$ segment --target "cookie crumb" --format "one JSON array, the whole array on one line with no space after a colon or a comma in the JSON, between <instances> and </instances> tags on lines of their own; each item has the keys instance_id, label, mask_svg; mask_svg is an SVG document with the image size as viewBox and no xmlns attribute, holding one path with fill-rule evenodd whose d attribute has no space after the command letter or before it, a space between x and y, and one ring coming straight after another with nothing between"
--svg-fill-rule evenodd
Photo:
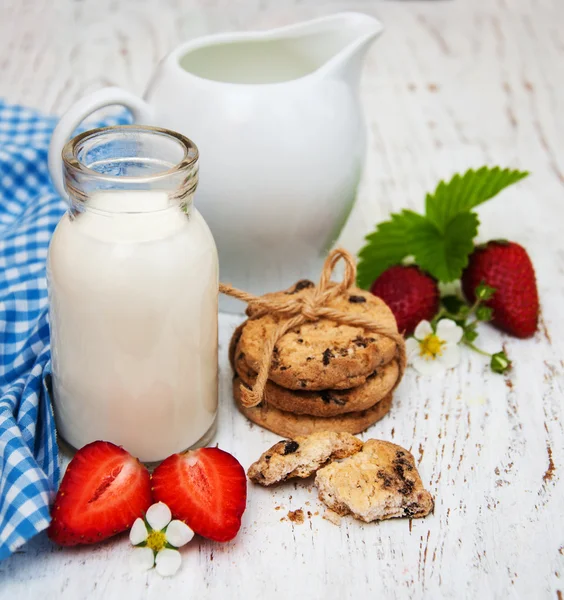
<instances>
[{"instance_id":1,"label":"cookie crumb","mask_svg":"<svg viewBox=\"0 0 564 600\"><path fill-rule=\"evenodd\" d=\"M340 526L341 522L341 516L335 512L329 509L326 509L323 515L323 518L328 521L337 526Z\"/></svg>"},{"instance_id":2,"label":"cookie crumb","mask_svg":"<svg viewBox=\"0 0 564 600\"><path fill-rule=\"evenodd\" d=\"M304 522L304 514L302 509L298 509L294 511L289 511L287 515L288 519L294 523L301 524L305 523Z\"/></svg>"},{"instance_id":3,"label":"cookie crumb","mask_svg":"<svg viewBox=\"0 0 564 600\"><path fill-rule=\"evenodd\" d=\"M283 506L279 505L275 507L275 510L280 510L283 508L281 507Z\"/></svg>"},{"instance_id":4,"label":"cookie crumb","mask_svg":"<svg viewBox=\"0 0 564 600\"><path fill-rule=\"evenodd\" d=\"M364 297L355 295L351 295L349 298L349 302L352 303L366 303L366 298Z\"/></svg>"}]
</instances>

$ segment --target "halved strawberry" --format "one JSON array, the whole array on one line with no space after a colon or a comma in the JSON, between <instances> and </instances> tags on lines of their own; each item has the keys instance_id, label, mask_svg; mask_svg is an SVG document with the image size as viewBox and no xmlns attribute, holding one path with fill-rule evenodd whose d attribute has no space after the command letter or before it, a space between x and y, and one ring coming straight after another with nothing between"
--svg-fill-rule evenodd
<instances>
[{"instance_id":1,"label":"halved strawberry","mask_svg":"<svg viewBox=\"0 0 564 600\"><path fill-rule=\"evenodd\" d=\"M152 503L149 472L141 463L122 448L109 442L97 441L85 446L77 452L69 464L62 481L51 512L52 520L48 530L49 538L60 545L69 546L99 542L131 527L137 517L142 517Z\"/></svg>"},{"instance_id":2,"label":"halved strawberry","mask_svg":"<svg viewBox=\"0 0 564 600\"><path fill-rule=\"evenodd\" d=\"M204 448L169 456L152 474L152 489L155 502L161 501L168 505L174 518L184 521L193 531L211 540L223 542L233 539L239 531L241 524L241 517L246 507L247 488L245 471L240 463L230 454L217 448Z\"/></svg>"}]
</instances>

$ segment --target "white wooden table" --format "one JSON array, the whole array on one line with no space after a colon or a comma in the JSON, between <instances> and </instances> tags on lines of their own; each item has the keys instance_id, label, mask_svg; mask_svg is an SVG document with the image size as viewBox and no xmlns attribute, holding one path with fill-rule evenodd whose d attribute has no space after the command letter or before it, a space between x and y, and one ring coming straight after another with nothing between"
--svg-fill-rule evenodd
<instances>
[{"instance_id":1,"label":"white wooden table","mask_svg":"<svg viewBox=\"0 0 564 600\"><path fill-rule=\"evenodd\" d=\"M183 39L212 31L270 27L342 9L362 10L380 16L388 30L368 56L362 90L371 141L361 197L341 240L352 250L359 249L364 234L390 211L406 207L421 209L426 191L457 170L493 163L531 170L532 177L481 209L483 239L502 236L525 244L536 266L542 306L541 328L533 340L517 341L485 327L480 338L492 350L503 344L516 366L508 377L492 374L480 356L465 354L461 368L430 380L408 370L390 415L364 435L401 443L413 451L423 479L436 498L435 514L423 520L398 520L366 525L345 518L340 528L322 519L322 507L308 484L290 484L274 491L251 486L242 530L234 542L222 545L198 540L185 549L181 573L166 581L153 572L138 576L128 572L129 544L124 537L97 547L66 550L55 547L42 534L0 566L0 598L23 600L27 598L103 599L238 598L557 598L564 598L564 379L562 306L564 286L564 7L562 0L476 0L380 2L376 0L252 0L236 3L231 0L126 1L110 0L3 0L0 4L0 96L58 114L86 92L114 83L141 93L157 61ZM218 443L247 466L278 437L246 422L232 406L226 346L236 319L225 317L221 329L221 404ZM282 517L300 507L306 514L305 524L295 524Z\"/></svg>"}]
</instances>

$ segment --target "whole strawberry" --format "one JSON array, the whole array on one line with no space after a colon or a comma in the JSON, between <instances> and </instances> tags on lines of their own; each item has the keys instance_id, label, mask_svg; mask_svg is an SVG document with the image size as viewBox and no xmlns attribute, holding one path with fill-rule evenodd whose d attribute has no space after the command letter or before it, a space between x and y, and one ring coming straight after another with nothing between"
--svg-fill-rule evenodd
<instances>
[{"instance_id":1,"label":"whole strawberry","mask_svg":"<svg viewBox=\"0 0 564 600\"><path fill-rule=\"evenodd\" d=\"M475 302L475 290L481 282L495 289L495 293L485 304L493 309L492 324L512 335L521 338L531 337L537 329L539 310L539 302L534 269L526 250L517 243L502 241L491 241L483 246L478 246L470 256L469 263L462 276L462 287L465 295L470 302Z\"/></svg>"},{"instance_id":2,"label":"whole strawberry","mask_svg":"<svg viewBox=\"0 0 564 600\"><path fill-rule=\"evenodd\" d=\"M389 268L378 277L371 286L371 292L386 302L392 311L397 321L398 330L406 335L410 335L422 319L431 321L439 310L440 296L437 281L418 267L413 265L407 266L397 265Z\"/></svg>"}]
</instances>

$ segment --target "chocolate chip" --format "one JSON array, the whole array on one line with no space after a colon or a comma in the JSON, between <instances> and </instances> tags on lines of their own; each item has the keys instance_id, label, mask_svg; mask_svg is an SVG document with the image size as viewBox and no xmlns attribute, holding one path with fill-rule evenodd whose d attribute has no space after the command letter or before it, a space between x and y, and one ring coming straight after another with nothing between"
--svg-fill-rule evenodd
<instances>
[{"instance_id":1,"label":"chocolate chip","mask_svg":"<svg viewBox=\"0 0 564 600\"><path fill-rule=\"evenodd\" d=\"M367 339L359 335L354 340L353 338L353 343L358 347L366 348L368 344Z\"/></svg>"},{"instance_id":2,"label":"chocolate chip","mask_svg":"<svg viewBox=\"0 0 564 600\"><path fill-rule=\"evenodd\" d=\"M404 507L404 512L405 516L411 517L419 513L421 509L421 507L416 503L411 503Z\"/></svg>"},{"instance_id":3,"label":"chocolate chip","mask_svg":"<svg viewBox=\"0 0 564 600\"><path fill-rule=\"evenodd\" d=\"M302 380L299 381L300 385L302 388L306 388L307 386L307 380L302 379Z\"/></svg>"},{"instance_id":4,"label":"chocolate chip","mask_svg":"<svg viewBox=\"0 0 564 600\"><path fill-rule=\"evenodd\" d=\"M352 303L364 303L367 301L365 297L354 295L353 295L349 297L349 302Z\"/></svg>"},{"instance_id":5,"label":"chocolate chip","mask_svg":"<svg viewBox=\"0 0 564 600\"><path fill-rule=\"evenodd\" d=\"M271 454L267 454L266 456L265 454L265 461L268 462L269 462L272 456Z\"/></svg>"},{"instance_id":6,"label":"chocolate chip","mask_svg":"<svg viewBox=\"0 0 564 600\"><path fill-rule=\"evenodd\" d=\"M377 473L377 477L381 479L382 479L382 483L383 487L388 488L392 486L392 478L381 469Z\"/></svg>"},{"instance_id":7,"label":"chocolate chip","mask_svg":"<svg viewBox=\"0 0 564 600\"><path fill-rule=\"evenodd\" d=\"M323 364L326 366L330 365L329 364L331 359L335 357L331 349L327 348L323 353Z\"/></svg>"},{"instance_id":8,"label":"chocolate chip","mask_svg":"<svg viewBox=\"0 0 564 600\"><path fill-rule=\"evenodd\" d=\"M347 400L332 395L330 390L324 390L320 392L320 396L323 402L327 404L333 403L339 406L344 406L347 402Z\"/></svg>"},{"instance_id":9,"label":"chocolate chip","mask_svg":"<svg viewBox=\"0 0 564 600\"><path fill-rule=\"evenodd\" d=\"M273 351L271 363L271 368L274 369L278 369L280 365L280 362L279 351L278 347L275 347Z\"/></svg>"},{"instance_id":10,"label":"chocolate chip","mask_svg":"<svg viewBox=\"0 0 564 600\"><path fill-rule=\"evenodd\" d=\"M402 483L404 483L404 487L398 489L398 492L403 495L408 495L412 492L414 487L414 483L408 480L406 480Z\"/></svg>"},{"instance_id":11,"label":"chocolate chip","mask_svg":"<svg viewBox=\"0 0 564 600\"><path fill-rule=\"evenodd\" d=\"M238 360L241 361L245 358L245 354L242 352L240 352L238 356Z\"/></svg>"},{"instance_id":12,"label":"chocolate chip","mask_svg":"<svg viewBox=\"0 0 564 600\"><path fill-rule=\"evenodd\" d=\"M404 495L408 495L413 491L414 487L414 482L406 478L405 475L404 470L412 471L413 467L405 457L405 453L398 451L395 458L393 462L394 467L394 471L397 475L401 481L402 487L398 489L398 492Z\"/></svg>"},{"instance_id":13,"label":"chocolate chip","mask_svg":"<svg viewBox=\"0 0 564 600\"><path fill-rule=\"evenodd\" d=\"M297 282L294 287L290 291L286 292L287 295L291 295L296 293L304 289L314 287L315 284L312 281L305 279Z\"/></svg>"},{"instance_id":14,"label":"chocolate chip","mask_svg":"<svg viewBox=\"0 0 564 600\"><path fill-rule=\"evenodd\" d=\"M306 358L306 362L312 361L314 358L313 356L309 356Z\"/></svg>"},{"instance_id":15,"label":"chocolate chip","mask_svg":"<svg viewBox=\"0 0 564 600\"><path fill-rule=\"evenodd\" d=\"M301 338L300 338L296 341L301 344L302 343L305 341Z\"/></svg>"},{"instance_id":16,"label":"chocolate chip","mask_svg":"<svg viewBox=\"0 0 564 600\"><path fill-rule=\"evenodd\" d=\"M283 455L287 455L293 453L297 451L299 447L299 443L295 442L297 441L289 440L291 441L286 441L285 444L284 448Z\"/></svg>"}]
</instances>

